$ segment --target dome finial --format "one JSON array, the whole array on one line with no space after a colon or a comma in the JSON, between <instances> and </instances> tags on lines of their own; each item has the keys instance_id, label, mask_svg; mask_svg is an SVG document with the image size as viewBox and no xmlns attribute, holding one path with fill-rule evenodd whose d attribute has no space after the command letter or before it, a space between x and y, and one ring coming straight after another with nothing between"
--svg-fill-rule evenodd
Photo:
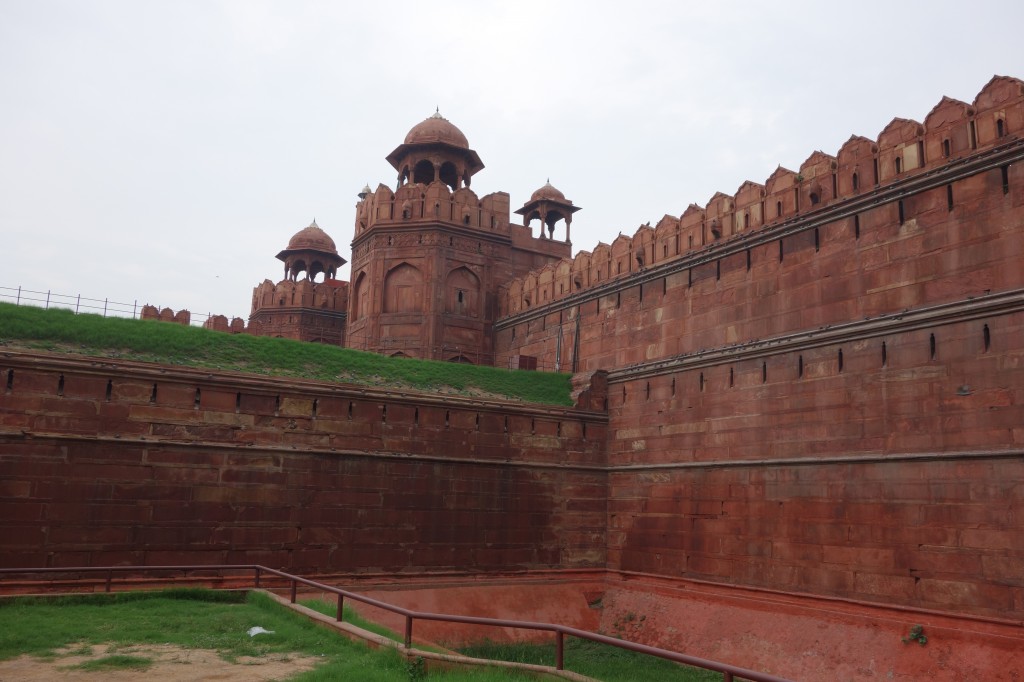
<instances>
[{"instance_id":1,"label":"dome finial","mask_svg":"<svg viewBox=\"0 0 1024 682\"><path fill-rule=\"evenodd\" d=\"M443 117L440 113L439 110L439 106L437 106L435 110L435 113L429 118L436 119L442 119L443 121Z\"/></svg>"},{"instance_id":2,"label":"dome finial","mask_svg":"<svg viewBox=\"0 0 1024 682\"><path fill-rule=\"evenodd\" d=\"M315 217L314 217L312 222L310 225L310 227L318 227Z\"/></svg>"}]
</instances>

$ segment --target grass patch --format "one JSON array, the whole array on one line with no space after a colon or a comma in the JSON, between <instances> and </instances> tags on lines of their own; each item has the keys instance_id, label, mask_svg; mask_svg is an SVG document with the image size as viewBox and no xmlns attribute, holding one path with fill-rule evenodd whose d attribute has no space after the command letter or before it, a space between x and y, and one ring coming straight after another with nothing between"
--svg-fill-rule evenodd
<instances>
[{"instance_id":1,"label":"grass patch","mask_svg":"<svg viewBox=\"0 0 1024 682\"><path fill-rule=\"evenodd\" d=\"M607 682L647 682L654 680L669 682L720 682L723 674L679 664L659 658L573 637L566 637L564 644L564 663L566 669ZM484 641L456 649L462 654L480 658L553 666L555 659L555 644L507 643Z\"/></svg>"},{"instance_id":2,"label":"grass patch","mask_svg":"<svg viewBox=\"0 0 1024 682\"><path fill-rule=\"evenodd\" d=\"M440 680L447 682L504 682L536 679L526 673L490 668L430 672L424 678L421 664L409 663L390 647L374 650L338 635L285 608L264 594L210 591L198 589L179 589L160 591L0 599L0 661L27 654L54 661L71 653L87 656L95 645L108 644L115 650L135 645L170 644L185 648L216 650L227 660L243 656L306 654L323 660L315 669L291 677L292 682L327 682L346 678L368 682L408 682L415 679ZM113 654L76 667L98 671L123 670L142 670L144 657ZM257 624L275 633L249 637L246 630Z\"/></svg>"},{"instance_id":3,"label":"grass patch","mask_svg":"<svg viewBox=\"0 0 1024 682\"><path fill-rule=\"evenodd\" d=\"M0 344L12 347L139 361L356 384L383 388L441 392L482 397L491 396L547 405L570 405L570 374L511 370L500 368L405 358L392 358L356 350L292 340L225 333L171 323L81 314L62 309L48 309L0 303Z\"/></svg>"},{"instance_id":4,"label":"grass patch","mask_svg":"<svg viewBox=\"0 0 1024 682\"><path fill-rule=\"evenodd\" d=\"M150 658L130 655L111 655L88 661L64 668L68 670L81 670L91 672L118 670L145 671L152 667L154 661Z\"/></svg>"}]
</instances>

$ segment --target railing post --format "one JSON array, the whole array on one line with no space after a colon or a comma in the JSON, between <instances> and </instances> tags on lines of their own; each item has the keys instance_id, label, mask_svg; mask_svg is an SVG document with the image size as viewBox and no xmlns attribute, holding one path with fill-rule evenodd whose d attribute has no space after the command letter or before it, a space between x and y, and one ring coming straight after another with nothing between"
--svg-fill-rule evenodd
<instances>
[{"instance_id":1,"label":"railing post","mask_svg":"<svg viewBox=\"0 0 1024 682\"><path fill-rule=\"evenodd\" d=\"M50 298L50 290L48 290L44 309L48 309Z\"/></svg>"},{"instance_id":2,"label":"railing post","mask_svg":"<svg viewBox=\"0 0 1024 682\"><path fill-rule=\"evenodd\" d=\"M76 302L75 315L79 314L80 304L81 295L79 293L77 296Z\"/></svg>"},{"instance_id":3,"label":"railing post","mask_svg":"<svg viewBox=\"0 0 1024 682\"><path fill-rule=\"evenodd\" d=\"M556 670L564 670L564 637L563 632L559 631L556 631Z\"/></svg>"},{"instance_id":4,"label":"railing post","mask_svg":"<svg viewBox=\"0 0 1024 682\"><path fill-rule=\"evenodd\" d=\"M260 588L261 576L261 569L256 566L255 571L254 587L258 589Z\"/></svg>"},{"instance_id":5,"label":"railing post","mask_svg":"<svg viewBox=\"0 0 1024 682\"><path fill-rule=\"evenodd\" d=\"M21 304L20 303L20 296L22 288L19 284L16 300L16 306Z\"/></svg>"},{"instance_id":6,"label":"railing post","mask_svg":"<svg viewBox=\"0 0 1024 682\"><path fill-rule=\"evenodd\" d=\"M103 317L105 318L107 315L108 299L106 298L105 297L104 302Z\"/></svg>"},{"instance_id":7,"label":"railing post","mask_svg":"<svg viewBox=\"0 0 1024 682\"><path fill-rule=\"evenodd\" d=\"M344 597L340 592L337 596L337 604L336 621L342 622L343 618L343 609Z\"/></svg>"},{"instance_id":8,"label":"railing post","mask_svg":"<svg viewBox=\"0 0 1024 682\"><path fill-rule=\"evenodd\" d=\"M112 577L113 571L108 569L105 585L105 592L111 592L111 587Z\"/></svg>"},{"instance_id":9,"label":"railing post","mask_svg":"<svg viewBox=\"0 0 1024 682\"><path fill-rule=\"evenodd\" d=\"M412 640L412 622L413 624L412 616L407 615L405 623L405 630L404 645L406 649L411 648Z\"/></svg>"},{"instance_id":10,"label":"railing post","mask_svg":"<svg viewBox=\"0 0 1024 682\"><path fill-rule=\"evenodd\" d=\"M293 604L296 602L297 584L296 580L292 579L291 583L290 598L291 603Z\"/></svg>"}]
</instances>

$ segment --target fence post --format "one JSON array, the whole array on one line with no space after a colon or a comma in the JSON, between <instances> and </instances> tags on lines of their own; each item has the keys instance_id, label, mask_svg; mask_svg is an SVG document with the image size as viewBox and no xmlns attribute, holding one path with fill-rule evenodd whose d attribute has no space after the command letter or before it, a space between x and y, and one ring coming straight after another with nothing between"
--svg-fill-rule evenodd
<instances>
[{"instance_id":1,"label":"fence post","mask_svg":"<svg viewBox=\"0 0 1024 682\"><path fill-rule=\"evenodd\" d=\"M50 290L47 291L47 296L45 305L44 309L48 309L49 302L50 300Z\"/></svg>"},{"instance_id":2,"label":"fence post","mask_svg":"<svg viewBox=\"0 0 1024 682\"><path fill-rule=\"evenodd\" d=\"M20 303L20 296L22 287L19 284L16 300L16 306L21 304Z\"/></svg>"},{"instance_id":3,"label":"fence post","mask_svg":"<svg viewBox=\"0 0 1024 682\"><path fill-rule=\"evenodd\" d=\"M336 621L342 622L343 618L343 607L344 597L340 592L337 596L337 606Z\"/></svg>"},{"instance_id":4,"label":"fence post","mask_svg":"<svg viewBox=\"0 0 1024 682\"><path fill-rule=\"evenodd\" d=\"M254 586L256 589L260 589L261 574L261 570L258 566L255 569L255 575Z\"/></svg>"},{"instance_id":5,"label":"fence post","mask_svg":"<svg viewBox=\"0 0 1024 682\"><path fill-rule=\"evenodd\" d=\"M137 298L133 303L133 312L132 319L136 319L137 300Z\"/></svg>"},{"instance_id":6,"label":"fence post","mask_svg":"<svg viewBox=\"0 0 1024 682\"><path fill-rule=\"evenodd\" d=\"M81 296L79 293L77 296L76 302L75 315L79 314L80 302Z\"/></svg>"},{"instance_id":7,"label":"fence post","mask_svg":"<svg viewBox=\"0 0 1024 682\"><path fill-rule=\"evenodd\" d=\"M105 586L105 592L111 592L111 588L112 574L113 572L112 569L107 571L107 574Z\"/></svg>"},{"instance_id":8,"label":"fence post","mask_svg":"<svg viewBox=\"0 0 1024 682\"><path fill-rule=\"evenodd\" d=\"M411 648L412 638L412 616L407 615L405 623L405 630L404 645L406 649Z\"/></svg>"},{"instance_id":9,"label":"fence post","mask_svg":"<svg viewBox=\"0 0 1024 682\"><path fill-rule=\"evenodd\" d=\"M291 583L291 587L290 600L293 605L296 601L297 581L292 579Z\"/></svg>"},{"instance_id":10,"label":"fence post","mask_svg":"<svg viewBox=\"0 0 1024 682\"><path fill-rule=\"evenodd\" d=\"M107 313L108 299L104 298L104 304L103 317L106 317Z\"/></svg>"},{"instance_id":11,"label":"fence post","mask_svg":"<svg viewBox=\"0 0 1024 682\"><path fill-rule=\"evenodd\" d=\"M556 632L556 670L564 670L564 635L560 630Z\"/></svg>"}]
</instances>

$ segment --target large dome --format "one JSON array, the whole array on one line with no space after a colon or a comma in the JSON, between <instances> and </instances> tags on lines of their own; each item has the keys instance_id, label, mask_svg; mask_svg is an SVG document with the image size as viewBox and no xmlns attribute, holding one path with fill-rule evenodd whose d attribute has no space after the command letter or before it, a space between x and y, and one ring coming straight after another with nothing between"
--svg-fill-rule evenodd
<instances>
[{"instance_id":1,"label":"large dome","mask_svg":"<svg viewBox=\"0 0 1024 682\"><path fill-rule=\"evenodd\" d=\"M330 253L331 254L337 254L335 242L319 227L314 220L311 225L297 232L290 240L287 247L287 251L306 250L312 250Z\"/></svg>"},{"instance_id":2,"label":"large dome","mask_svg":"<svg viewBox=\"0 0 1024 682\"><path fill-rule=\"evenodd\" d=\"M551 184L548 180L545 185L532 194L530 201L543 200L554 200L563 202L567 201L565 195Z\"/></svg>"},{"instance_id":3,"label":"large dome","mask_svg":"<svg viewBox=\"0 0 1024 682\"><path fill-rule=\"evenodd\" d=\"M467 138L457 127L441 116L439 112L435 112L432 116L413 127L405 137L405 144L444 143L464 149L469 149L469 144Z\"/></svg>"}]
</instances>

